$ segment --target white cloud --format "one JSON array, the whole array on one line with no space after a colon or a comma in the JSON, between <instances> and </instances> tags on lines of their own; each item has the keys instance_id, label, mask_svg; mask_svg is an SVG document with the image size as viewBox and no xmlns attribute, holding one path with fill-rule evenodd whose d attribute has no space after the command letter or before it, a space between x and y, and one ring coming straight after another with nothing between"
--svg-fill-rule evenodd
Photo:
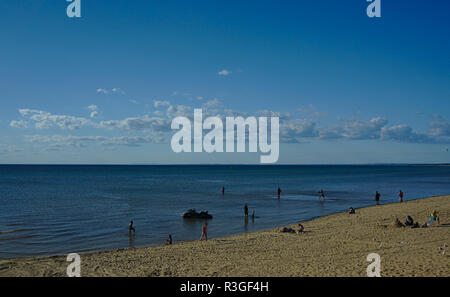
<instances>
[{"instance_id":1,"label":"white cloud","mask_svg":"<svg viewBox=\"0 0 450 297\"><path fill-rule=\"evenodd\" d=\"M193 108L189 106L181 105L177 105L175 106L171 105L167 108L166 115L169 119L175 118L173 117L183 116L191 119L193 116Z\"/></svg>"},{"instance_id":2,"label":"white cloud","mask_svg":"<svg viewBox=\"0 0 450 297\"><path fill-rule=\"evenodd\" d=\"M118 120L102 121L99 126L110 129L116 129L130 131L135 131L146 130L160 132L166 132L170 131L170 124L167 120L162 118L152 117L146 115L142 117L137 117L127 118L122 120Z\"/></svg>"},{"instance_id":3,"label":"white cloud","mask_svg":"<svg viewBox=\"0 0 450 297\"><path fill-rule=\"evenodd\" d=\"M98 92L96 93L107 94L110 92L107 90L102 88L98 88L96 91Z\"/></svg>"},{"instance_id":4,"label":"white cloud","mask_svg":"<svg viewBox=\"0 0 450 297\"><path fill-rule=\"evenodd\" d=\"M281 141L286 142L302 142L306 138L310 139L318 136L320 134L316 128L316 123L312 121L304 119L296 119L287 122L280 125L280 133Z\"/></svg>"},{"instance_id":5,"label":"white cloud","mask_svg":"<svg viewBox=\"0 0 450 297\"><path fill-rule=\"evenodd\" d=\"M399 125L391 127L384 127L381 132L381 140L391 140L404 142L421 143L428 143L437 142L437 139L433 139L433 138L425 134L415 132L412 128L407 125Z\"/></svg>"},{"instance_id":6,"label":"white cloud","mask_svg":"<svg viewBox=\"0 0 450 297\"><path fill-rule=\"evenodd\" d=\"M291 114L289 113L280 112L276 112L268 110L260 110L256 112L257 117L258 116L267 117L279 117L280 121L289 119L291 118Z\"/></svg>"},{"instance_id":7,"label":"white cloud","mask_svg":"<svg viewBox=\"0 0 450 297\"><path fill-rule=\"evenodd\" d=\"M11 154L21 152L23 151L23 149L14 145L7 146L1 145L0 146L0 153L3 154Z\"/></svg>"},{"instance_id":8,"label":"white cloud","mask_svg":"<svg viewBox=\"0 0 450 297\"><path fill-rule=\"evenodd\" d=\"M19 109L19 113L24 117L28 117L30 121L34 122L35 128L40 129L47 129L56 126L62 129L68 129L70 130L79 129L86 126L95 126L95 123L85 118L65 115L54 115L48 112L43 111L39 110L27 109Z\"/></svg>"},{"instance_id":9,"label":"white cloud","mask_svg":"<svg viewBox=\"0 0 450 297\"><path fill-rule=\"evenodd\" d=\"M219 77L220 76L227 76L231 74L232 72L228 70L225 69L218 72Z\"/></svg>"},{"instance_id":10,"label":"white cloud","mask_svg":"<svg viewBox=\"0 0 450 297\"><path fill-rule=\"evenodd\" d=\"M208 101L202 104L202 107L207 108L212 108L223 107L223 105L218 98L214 98L214 99Z\"/></svg>"},{"instance_id":11,"label":"white cloud","mask_svg":"<svg viewBox=\"0 0 450 297\"><path fill-rule=\"evenodd\" d=\"M450 137L450 122L438 121L440 122L433 122L429 124L429 130L431 135L441 137Z\"/></svg>"},{"instance_id":12,"label":"white cloud","mask_svg":"<svg viewBox=\"0 0 450 297\"><path fill-rule=\"evenodd\" d=\"M407 125L388 126L388 121L381 117L375 117L369 120L344 119L338 125L320 125L319 118L313 118L309 117L304 119L292 118L291 113L266 110L260 110L253 113L236 111L231 109L225 109L219 99L216 98L202 103L203 113L205 118L209 116L241 116L246 117L252 115L280 118L280 141L285 142L298 142L316 140L367 140L394 141L416 143L450 143L450 123L442 120L430 123L428 129L428 133L417 132ZM167 106L166 110L161 109L153 111L153 116L147 115L114 120L97 121L99 114L97 106L92 104L88 107L90 111L90 119L86 118L67 115L55 115L45 111L30 109L19 109L19 113L26 119L11 121L9 125L15 128L35 127L37 129L45 129L55 127L68 130L73 130L86 127L119 131L125 131L130 134L142 132L149 133L152 139L161 138L166 138L171 135L170 123L171 119L178 116L182 116L192 119L194 106L170 105L170 101L159 101L155 100L153 105L157 108ZM105 143L114 142L132 145L134 140L139 141L146 140L129 135L100 139L98 135L94 140L87 138L77 139L73 138L65 139L67 143L80 147L87 144L90 140ZM316 112L315 108L310 107L308 114ZM62 146L61 142L53 140L53 144ZM118 138L120 137L135 137L133 138Z\"/></svg>"},{"instance_id":13,"label":"white cloud","mask_svg":"<svg viewBox=\"0 0 450 297\"><path fill-rule=\"evenodd\" d=\"M170 105L170 102L168 101L162 101L154 100L154 107L156 108L168 106Z\"/></svg>"},{"instance_id":14,"label":"white cloud","mask_svg":"<svg viewBox=\"0 0 450 297\"><path fill-rule=\"evenodd\" d=\"M26 128L28 127L28 123L22 120L20 120L18 121L14 120L10 122L10 126L16 128Z\"/></svg>"},{"instance_id":15,"label":"white cloud","mask_svg":"<svg viewBox=\"0 0 450 297\"><path fill-rule=\"evenodd\" d=\"M89 106L88 107L88 108L90 111L94 111L98 110L98 106L97 106L93 104Z\"/></svg>"},{"instance_id":16,"label":"white cloud","mask_svg":"<svg viewBox=\"0 0 450 297\"><path fill-rule=\"evenodd\" d=\"M98 144L102 146L127 146L136 147L146 143L150 143L163 140L159 137L149 136L120 136L116 137L94 136L83 136L61 135L27 135L24 139L28 142L36 144L41 144L45 145L47 150L57 150L69 147L81 148L86 147L90 144Z\"/></svg>"}]
</instances>

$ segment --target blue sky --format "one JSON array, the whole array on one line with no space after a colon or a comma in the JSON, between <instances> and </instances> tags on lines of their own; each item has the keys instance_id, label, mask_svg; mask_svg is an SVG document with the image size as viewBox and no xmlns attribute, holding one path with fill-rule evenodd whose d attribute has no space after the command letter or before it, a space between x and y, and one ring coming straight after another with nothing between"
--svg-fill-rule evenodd
<instances>
[{"instance_id":1,"label":"blue sky","mask_svg":"<svg viewBox=\"0 0 450 297\"><path fill-rule=\"evenodd\" d=\"M450 162L450 53L450 4L446 1L425 1L381 0L381 19L368 18L365 11L368 4L365 0L327 1L159 1L82 0L82 19L69 19L66 14L67 1L62 0L5 0L0 5L0 163L163 163L258 163L259 154L236 153L196 154L174 154L170 147L170 120L177 115L192 115L194 107L202 108L211 115L281 115L281 141L279 164L340 163L407 163Z\"/></svg>"}]
</instances>

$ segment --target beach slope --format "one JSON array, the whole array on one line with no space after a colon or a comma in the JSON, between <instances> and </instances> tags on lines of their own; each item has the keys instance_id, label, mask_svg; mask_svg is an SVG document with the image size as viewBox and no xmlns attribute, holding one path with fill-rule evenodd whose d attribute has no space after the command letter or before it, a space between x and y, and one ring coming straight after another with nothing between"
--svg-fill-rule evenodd
<instances>
[{"instance_id":1,"label":"beach slope","mask_svg":"<svg viewBox=\"0 0 450 297\"><path fill-rule=\"evenodd\" d=\"M440 196L399 203L357 209L355 214L339 213L304 222L306 233L300 234L280 233L280 228L205 241L192 241L177 243L170 246L158 246L85 254L81 255L81 276L245 276L366 276L366 270L369 263L366 259L369 253L378 253L381 258L381 276L450 276L450 248L450 196ZM68 263L65 256L54 257L0 260L0 276L65 276ZM403 223L407 214L422 224L427 220L431 212L436 209L440 217L440 224L425 228L396 227L393 223L397 217Z\"/></svg>"}]
</instances>

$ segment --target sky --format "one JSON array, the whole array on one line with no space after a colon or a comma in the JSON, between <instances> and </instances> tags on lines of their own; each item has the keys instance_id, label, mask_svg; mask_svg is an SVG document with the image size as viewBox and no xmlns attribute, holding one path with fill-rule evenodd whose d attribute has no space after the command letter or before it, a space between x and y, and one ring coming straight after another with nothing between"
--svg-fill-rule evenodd
<instances>
[{"instance_id":1,"label":"sky","mask_svg":"<svg viewBox=\"0 0 450 297\"><path fill-rule=\"evenodd\" d=\"M0 3L0 164L176 164L259 163L260 153L174 153L169 143L175 131L170 129L171 120L178 115L192 118L194 108L202 108L205 115L234 116L278 116L280 120L280 164L445 163L450 163L450 5L447 1L381 0L381 18L369 18L365 12L369 3L364 0L282 1L219 1L81 0L82 18L69 18L65 10L70 3L63 0L5 0Z\"/></svg>"}]
</instances>

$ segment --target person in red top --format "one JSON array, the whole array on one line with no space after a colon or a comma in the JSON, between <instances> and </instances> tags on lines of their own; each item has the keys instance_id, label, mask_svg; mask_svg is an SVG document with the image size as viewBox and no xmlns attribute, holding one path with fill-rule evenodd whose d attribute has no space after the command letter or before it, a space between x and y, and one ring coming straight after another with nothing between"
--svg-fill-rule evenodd
<instances>
[{"instance_id":1,"label":"person in red top","mask_svg":"<svg viewBox=\"0 0 450 297\"><path fill-rule=\"evenodd\" d=\"M200 239L201 241L204 237L206 241L207 239L207 222L205 222L202 229L202 234Z\"/></svg>"},{"instance_id":2,"label":"person in red top","mask_svg":"<svg viewBox=\"0 0 450 297\"><path fill-rule=\"evenodd\" d=\"M399 192L399 198L401 204L403 201L404 194L401 189Z\"/></svg>"}]
</instances>

